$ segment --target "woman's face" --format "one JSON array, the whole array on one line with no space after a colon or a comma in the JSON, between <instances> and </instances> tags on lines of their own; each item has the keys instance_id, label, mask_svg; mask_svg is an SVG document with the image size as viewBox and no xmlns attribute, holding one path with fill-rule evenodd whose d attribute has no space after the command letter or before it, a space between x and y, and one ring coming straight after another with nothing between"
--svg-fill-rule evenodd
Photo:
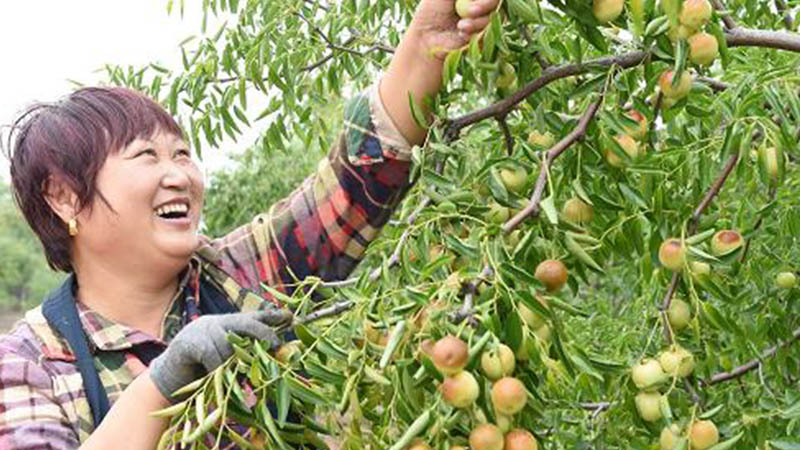
<instances>
[{"instance_id":1,"label":"woman's face","mask_svg":"<svg viewBox=\"0 0 800 450\"><path fill-rule=\"evenodd\" d=\"M98 193L91 208L87 208L78 215L79 233L75 240L76 257L97 257L106 264L116 262L127 268L159 270L164 268L164 263L182 267L198 245L197 229L203 204L204 186L202 175L186 144L180 137L158 131L149 139L137 139L117 153L110 155L98 174L97 185ZM100 195L109 203L104 202Z\"/></svg>"}]
</instances>

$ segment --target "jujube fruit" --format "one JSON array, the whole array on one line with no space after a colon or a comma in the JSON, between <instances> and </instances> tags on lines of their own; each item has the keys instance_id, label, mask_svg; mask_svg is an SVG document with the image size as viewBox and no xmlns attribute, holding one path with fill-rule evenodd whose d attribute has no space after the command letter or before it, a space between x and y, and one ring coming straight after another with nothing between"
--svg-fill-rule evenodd
<instances>
[{"instance_id":1,"label":"jujube fruit","mask_svg":"<svg viewBox=\"0 0 800 450\"><path fill-rule=\"evenodd\" d=\"M462 371L452 376L446 377L440 386L440 392L445 403L456 408L464 408L474 403L478 396L480 391L479 385L473 375L467 371Z\"/></svg>"},{"instance_id":2,"label":"jujube fruit","mask_svg":"<svg viewBox=\"0 0 800 450\"><path fill-rule=\"evenodd\" d=\"M505 433L509 431L513 425L513 419L511 416L507 416L502 414L496 414L495 423L502 432Z\"/></svg>"},{"instance_id":3,"label":"jujube fruit","mask_svg":"<svg viewBox=\"0 0 800 450\"><path fill-rule=\"evenodd\" d=\"M283 344L276 350L275 354L275 358L279 361L285 364L292 362L295 358L299 356L301 352L301 345L300 341L291 341Z\"/></svg>"},{"instance_id":4,"label":"jujube fruit","mask_svg":"<svg viewBox=\"0 0 800 450\"><path fill-rule=\"evenodd\" d=\"M548 132L542 133L535 130L530 132L527 139L528 143L535 147L539 149L548 149L552 147L555 143L555 138Z\"/></svg>"},{"instance_id":5,"label":"jujube fruit","mask_svg":"<svg viewBox=\"0 0 800 450\"><path fill-rule=\"evenodd\" d=\"M662 417L661 406L660 408L661 394L657 392L641 392L635 396L635 405L640 416L644 420L650 422L656 421Z\"/></svg>"},{"instance_id":6,"label":"jujube fruit","mask_svg":"<svg viewBox=\"0 0 800 450\"><path fill-rule=\"evenodd\" d=\"M711 268L709 264L705 262L699 261L692 261L690 264L692 274L696 277L704 277L710 274Z\"/></svg>"},{"instance_id":7,"label":"jujube fruit","mask_svg":"<svg viewBox=\"0 0 800 450\"><path fill-rule=\"evenodd\" d=\"M688 27L681 24L670 28L667 34L669 38L673 43L678 41L682 39L687 39L695 33L695 29Z\"/></svg>"},{"instance_id":8,"label":"jujube fruit","mask_svg":"<svg viewBox=\"0 0 800 450\"><path fill-rule=\"evenodd\" d=\"M676 444L680 438L680 428L676 424L672 424L671 426L663 428L660 434L659 445L660 443L660 450L673 450Z\"/></svg>"},{"instance_id":9,"label":"jujube fruit","mask_svg":"<svg viewBox=\"0 0 800 450\"><path fill-rule=\"evenodd\" d=\"M494 383L492 387L491 396L492 403L496 412L500 414L509 415L515 414L524 408L527 401L527 392L523 383L518 379L511 377L504 377Z\"/></svg>"},{"instance_id":10,"label":"jujube fruit","mask_svg":"<svg viewBox=\"0 0 800 450\"><path fill-rule=\"evenodd\" d=\"M567 268L561 261L555 260L545 260L536 267L535 276L545 287L550 292L556 291L562 288L567 281L568 275Z\"/></svg>"},{"instance_id":11,"label":"jujube fruit","mask_svg":"<svg viewBox=\"0 0 800 450\"><path fill-rule=\"evenodd\" d=\"M634 160L640 156L641 150L638 142L628 135L625 134L619 135L614 138L617 143L630 158ZM614 167L622 167L625 163L614 151L609 148L605 153L606 158L609 164Z\"/></svg>"},{"instance_id":12,"label":"jujube fruit","mask_svg":"<svg viewBox=\"0 0 800 450\"><path fill-rule=\"evenodd\" d=\"M667 377L658 361L651 359L645 359L632 368L631 375L633 381L637 388L642 389L650 388L663 382Z\"/></svg>"},{"instance_id":13,"label":"jujube fruit","mask_svg":"<svg viewBox=\"0 0 800 450\"><path fill-rule=\"evenodd\" d=\"M432 448L425 442L420 439L416 439L405 449L410 450L432 450Z\"/></svg>"},{"instance_id":14,"label":"jujube fruit","mask_svg":"<svg viewBox=\"0 0 800 450\"><path fill-rule=\"evenodd\" d=\"M497 203L490 203L489 209L484 215L485 219L491 223L497 224L499 225L505 223L510 217L510 212L509 208L503 206Z\"/></svg>"},{"instance_id":15,"label":"jujube fruit","mask_svg":"<svg viewBox=\"0 0 800 450\"><path fill-rule=\"evenodd\" d=\"M504 344L500 344L495 348L484 351L481 357L481 367L485 375L491 380L495 380L511 374L514 370L515 366L515 359L514 354L510 347Z\"/></svg>"},{"instance_id":16,"label":"jujube fruit","mask_svg":"<svg viewBox=\"0 0 800 450\"><path fill-rule=\"evenodd\" d=\"M686 261L686 246L680 239L674 238L670 238L663 242L659 249L658 257L661 264L665 267L673 271L681 271Z\"/></svg>"},{"instance_id":17,"label":"jujube fruit","mask_svg":"<svg viewBox=\"0 0 800 450\"><path fill-rule=\"evenodd\" d=\"M714 234L711 240L710 246L711 252L714 256L721 256L726 255L742 247L744 243L742 236L737 231L731 230L721 230Z\"/></svg>"},{"instance_id":18,"label":"jujube fruit","mask_svg":"<svg viewBox=\"0 0 800 450\"><path fill-rule=\"evenodd\" d=\"M504 442L504 438L500 429L496 425L484 423L477 426L470 432L469 439L469 443L471 450L503 450Z\"/></svg>"},{"instance_id":19,"label":"jujube fruit","mask_svg":"<svg viewBox=\"0 0 800 450\"><path fill-rule=\"evenodd\" d=\"M691 312L688 304L684 301L677 298L673 298L667 311L668 320L672 329L678 331L686 327L691 319Z\"/></svg>"},{"instance_id":20,"label":"jujube fruit","mask_svg":"<svg viewBox=\"0 0 800 450\"><path fill-rule=\"evenodd\" d=\"M696 64L703 65L710 65L719 55L719 45L717 39L712 35L704 32L700 32L693 35L687 40L690 48L690 60Z\"/></svg>"},{"instance_id":21,"label":"jujube fruit","mask_svg":"<svg viewBox=\"0 0 800 450\"><path fill-rule=\"evenodd\" d=\"M538 450L538 443L533 434L526 430L517 428L510 431L505 435L505 443L504 450Z\"/></svg>"},{"instance_id":22,"label":"jujube fruit","mask_svg":"<svg viewBox=\"0 0 800 450\"><path fill-rule=\"evenodd\" d=\"M625 133L637 140L641 140L645 138L648 130L648 125L646 117L643 114L636 110L629 110L626 115L631 119L637 122L637 125L629 125L624 127Z\"/></svg>"},{"instance_id":23,"label":"jujube fruit","mask_svg":"<svg viewBox=\"0 0 800 450\"><path fill-rule=\"evenodd\" d=\"M532 329L538 329L546 323L545 319L542 315L528 307L524 303L520 302L518 304L518 308L520 316L524 323L528 325ZM547 308L547 303L537 297L542 304Z\"/></svg>"},{"instance_id":24,"label":"jujube fruit","mask_svg":"<svg viewBox=\"0 0 800 450\"><path fill-rule=\"evenodd\" d=\"M679 346L675 345L667 351L662 352L659 356L659 362L661 365L664 372L672 376L687 377L693 372L695 365L694 356L687 350Z\"/></svg>"},{"instance_id":25,"label":"jujube fruit","mask_svg":"<svg viewBox=\"0 0 800 450\"><path fill-rule=\"evenodd\" d=\"M593 13L598 22L602 24L610 22L614 20L620 16L623 10L624 0L593 0Z\"/></svg>"},{"instance_id":26,"label":"jujube fruit","mask_svg":"<svg viewBox=\"0 0 800 450\"><path fill-rule=\"evenodd\" d=\"M709 420L698 420L691 425L689 433L689 439L692 449L697 450L704 450L718 443L719 439L719 434L717 428L713 422Z\"/></svg>"},{"instance_id":27,"label":"jujube fruit","mask_svg":"<svg viewBox=\"0 0 800 450\"><path fill-rule=\"evenodd\" d=\"M659 79L659 86L664 96L671 99L678 100L688 95L691 89L692 81L692 75L687 71L683 71L676 86L672 86L674 74L673 70L669 69L663 72Z\"/></svg>"},{"instance_id":28,"label":"jujube fruit","mask_svg":"<svg viewBox=\"0 0 800 450\"><path fill-rule=\"evenodd\" d=\"M549 325L545 324L537 328L532 333L541 341L545 342L549 342L552 334L552 331Z\"/></svg>"},{"instance_id":29,"label":"jujube fruit","mask_svg":"<svg viewBox=\"0 0 800 450\"><path fill-rule=\"evenodd\" d=\"M685 0L681 9L679 20L681 24L693 29L697 29L710 20L712 13L712 6L708 0Z\"/></svg>"},{"instance_id":30,"label":"jujube fruit","mask_svg":"<svg viewBox=\"0 0 800 450\"><path fill-rule=\"evenodd\" d=\"M434 345L431 352L431 359L438 370L444 375L453 375L463 370L467 363L469 357L467 344L455 336L450 335L438 340Z\"/></svg>"},{"instance_id":31,"label":"jujube fruit","mask_svg":"<svg viewBox=\"0 0 800 450\"><path fill-rule=\"evenodd\" d=\"M797 277L794 273L790 272L780 272L776 277L776 283L779 288L786 289L791 289L797 285Z\"/></svg>"},{"instance_id":32,"label":"jujube fruit","mask_svg":"<svg viewBox=\"0 0 800 450\"><path fill-rule=\"evenodd\" d=\"M507 62L501 64L500 72L500 76L497 78L495 83L497 88L504 89L509 88L515 85L517 80L516 71L513 65Z\"/></svg>"},{"instance_id":33,"label":"jujube fruit","mask_svg":"<svg viewBox=\"0 0 800 450\"><path fill-rule=\"evenodd\" d=\"M522 193L526 187L528 174L523 168L504 168L499 171L500 179L507 190L516 193Z\"/></svg>"},{"instance_id":34,"label":"jujube fruit","mask_svg":"<svg viewBox=\"0 0 800 450\"><path fill-rule=\"evenodd\" d=\"M565 202L562 212L564 216L568 221L579 224L583 223L587 223L591 221L593 217L593 209L592 205L586 203L578 197L573 197Z\"/></svg>"}]
</instances>

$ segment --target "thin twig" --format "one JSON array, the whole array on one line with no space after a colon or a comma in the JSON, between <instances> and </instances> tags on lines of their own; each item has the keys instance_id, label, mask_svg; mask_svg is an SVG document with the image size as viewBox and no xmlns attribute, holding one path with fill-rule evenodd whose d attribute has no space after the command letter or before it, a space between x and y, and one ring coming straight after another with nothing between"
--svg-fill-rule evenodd
<instances>
[{"instance_id":1,"label":"thin twig","mask_svg":"<svg viewBox=\"0 0 800 450\"><path fill-rule=\"evenodd\" d=\"M514 144L514 138L511 133L506 120L506 116L502 116L497 118L497 120L504 136L504 141L507 149L507 153L509 156L513 154Z\"/></svg>"},{"instance_id":2,"label":"thin twig","mask_svg":"<svg viewBox=\"0 0 800 450\"><path fill-rule=\"evenodd\" d=\"M526 207L502 226L502 231L506 234L510 232L526 219L529 217L538 215L541 202L547 179L547 175L552 162L573 144L584 136L592 119L593 119L603 101L603 96L589 106L580 119L578 125L566 136L552 147L547 153L541 165L540 173L533 193L529 202Z\"/></svg>"},{"instance_id":3,"label":"thin twig","mask_svg":"<svg viewBox=\"0 0 800 450\"><path fill-rule=\"evenodd\" d=\"M722 92L730 88L730 84L708 77L700 76L695 78L695 80L708 86L716 93Z\"/></svg>"},{"instance_id":4,"label":"thin twig","mask_svg":"<svg viewBox=\"0 0 800 450\"><path fill-rule=\"evenodd\" d=\"M731 30L737 28L737 25L733 19L727 13L723 12L725 9L724 5L721 2L721 0L711 0L712 5L714 8L720 15L725 25L726 29Z\"/></svg>"},{"instance_id":5,"label":"thin twig","mask_svg":"<svg viewBox=\"0 0 800 450\"><path fill-rule=\"evenodd\" d=\"M611 406L611 402L588 402L586 403L581 403L579 404L582 409L596 411L601 411L607 409Z\"/></svg>"},{"instance_id":6,"label":"thin twig","mask_svg":"<svg viewBox=\"0 0 800 450\"><path fill-rule=\"evenodd\" d=\"M295 317L291 326L294 327L298 325L303 325L328 317L338 315L352 308L355 303L350 300L349 300L336 303L328 307L320 309L301 317Z\"/></svg>"},{"instance_id":7,"label":"thin twig","mask_svg":"<svg viewBox=\"0 0 800 450\"><path fill-rule=\"evenodd\" d=\"M793 30L794 26L793 23L793 19L787 5L784 0L775 0L775 5L778 12L783 15L783 20L785 27L789 30Z\"/></svg>"},{"instance_id":8,"label":"thin twig","mask_svg":"<svg viewBox=\"0 0 800 450\"><path fill-rule=\"evenodd\" d=\"M462 289L465 294L465 299L460 308L451 315L450 319L452 323L460 323L464 320L469 318L472 325L474 325L472 318L474 301L474 297L477 293L478 286L494 274L493 269L487 265L482 270L476 279L465 284Z\"/></svg>"},{"instance_id":9,"label":"thin twig","mask_svg":"<svg viewBox=\"0 0 800 450\"><path fill-rule=\"evenodd\" d=\"M745 261L750 248L751 242L754 236L755 232L759 230L763 222L764 217L762 214L758 219L750 235L747 239L742 253L739 259L740 263ZM769 193L769 199L767 203L770 203L774 201L777 193L777 190L773 187L771 187Z\"/></svg>"},{"instance_id":10,"label":"thin twig","mask_svg":"<svg viewBox=\"0 0 800 450\"><path fill-rule=\"evenodd\" d=\"M709 386L730 380L738 378L751 371L757 368L762 364L764 360L774 356L780 348L788 346L800 339L800 328L796 328L793 332L791 337L787 340L779 343L769 348L765 351L757 358L728 372L724 372L718 373L705 380L700 381L700 386Z\"/></svg>"},{"instance_id":11,"label":"thin twig","mask_svg":"<svg viewBox=\"0 0 800 450\"><path fill-rule=\"evenodd\" d=\"M680 272L674 272L671 281L663 299L660 309L660 313L662 317L663 327L663 332L665 339L669 344L673 344L674 340L670 330L668 315L668 310L671 304L671 302L680 280Z\"/></svg>"},{"instance_id":12,"label":"thin twig","mask_svg":"<svg viewBox=\"0 0 800 450\"><path fill-rule=\"evenodd\" d=\"M727 162L719 176L710 189L709 189L701 202L694 211L691 218L688 233L689 235L693 235L697 230L699 224L699 220L702 214L707 208L711 202L718 194L721 188L736 165L738 161L739 155L739 151L734 151Z\"/></svg>"},{"instance_id":13,"label":"thin twig","mask_svg":"<svg viewBox=\"0 0 800 450\"><path fill-rule=\"evenodd\" d=\"M655 132L656 128L656 124L660 113L664 98L663 93L659 91L655 102L654 109L653 118L649 125L649 129L648 132L650 140L651 147L655 148L656 138L656 134Z\"/></svg>"}]
</instances>

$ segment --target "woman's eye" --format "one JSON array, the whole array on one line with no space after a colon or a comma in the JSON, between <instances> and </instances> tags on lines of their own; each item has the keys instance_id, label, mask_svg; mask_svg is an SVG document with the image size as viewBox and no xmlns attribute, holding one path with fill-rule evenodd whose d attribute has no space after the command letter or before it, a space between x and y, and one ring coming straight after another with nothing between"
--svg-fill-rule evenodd
<instances>
[{"instance_id":1,"label":"woman's eye","mask_svg":"<svg viewBox=\"0 0 800 450\"><path fill-rule=\"evenodd\" d=\"M185 149L182 149L177 151L177 155L180 156L187 157L191 157L191 154L189 150Z\"/></svg>"},{"instance_id":2,"label":"woman's eye","mask_svg":"<svg viewBox=\"0 0 800 450\"><path fill-rule=\"evenodd\" d=\"M156 154L155 150L151 149L145 149L136 154L136 157L139 157L145 155L152 156L156 156Z\"/></svg>"}]
</instances>

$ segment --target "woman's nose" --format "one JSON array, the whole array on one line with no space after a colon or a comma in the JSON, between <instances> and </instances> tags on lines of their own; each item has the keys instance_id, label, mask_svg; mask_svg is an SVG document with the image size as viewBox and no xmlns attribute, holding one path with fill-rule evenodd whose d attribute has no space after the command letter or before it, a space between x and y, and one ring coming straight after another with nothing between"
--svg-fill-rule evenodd
<instances>
[{"instance_id":1,"label":"woman's nose","mask_svg":"<svg viewBox=\"0 0 800 450\"><path fill-rule=\"evenodd\" d=\"M170 161L165 163L164 173L163 174L161 180L163 187L173 189L188 189L191 185L191 177L186 168L180 166L180 165Z\"/></svg>"}]
</instances>

